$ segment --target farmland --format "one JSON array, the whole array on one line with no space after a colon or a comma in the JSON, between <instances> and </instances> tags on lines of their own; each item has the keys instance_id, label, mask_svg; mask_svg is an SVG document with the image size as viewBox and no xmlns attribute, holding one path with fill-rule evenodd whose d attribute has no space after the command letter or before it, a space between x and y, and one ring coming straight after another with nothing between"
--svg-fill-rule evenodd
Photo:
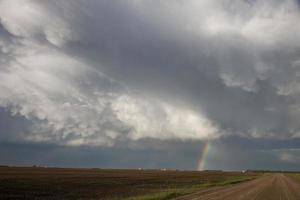
<instances>
[{"instance_id":1,"label":"farmland","mask_svg":"<svg viewBox=\"0 0 300 200\"><path fill-rule=\"evenodd\" d=\"M216 171L208 171L200 172L196 171L156 170L121 170L99 169L78 169L56 168L30 167L0 167L0 199L13 199L17 198L28 199L112 199L166 199L194 192L194 191L210 187L237 183L252 179L259 175L256 173L226 172Z\"/></svg>"}]
</instances>

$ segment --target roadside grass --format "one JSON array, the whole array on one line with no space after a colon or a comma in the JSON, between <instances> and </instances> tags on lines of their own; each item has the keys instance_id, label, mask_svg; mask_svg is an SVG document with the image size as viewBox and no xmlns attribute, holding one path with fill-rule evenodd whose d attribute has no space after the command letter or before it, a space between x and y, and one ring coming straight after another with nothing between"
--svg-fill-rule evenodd
<instances>
[{"instance_id":1,"label":"roadside grass","mask_svg":"<svg viewBox=\"0 0 300 200\"><path fill-rule=\"evenodd\" d=\"M181 189L182 190L176 190L156 193L143 196L137 197L132 197L125 200L167 200L184 195L185 194L190 194L188 193Z\"/></svg>"},{"instance_id":2,"label":"roadside grass","mask_svg":"<svg viewBox=\"0 0 300 200\"><path fill-rule=\"evenodd\" d=\"M207 183L202 184L194 185L188 188L171 188L166 191L156 193L142 196L126 198L126 200L168 200L177 197L190 194L200 190L212 187L221 186L231 185L236 184L243 182L252 180L258 177L259 176L251 177L241 176L239 177L233 177L223 181L218 181Z\"/></svg>"},{"instance_id":3,"label":"roadside grass","mask_svg":"<svg viewBox=\"0 0 300 200\"><path fill-rule=\"evenodd\" d=\"M300 180L300 173L289 173L288 175L293 177L297 179L299 182Z\"/></svg>"}]
</instances>

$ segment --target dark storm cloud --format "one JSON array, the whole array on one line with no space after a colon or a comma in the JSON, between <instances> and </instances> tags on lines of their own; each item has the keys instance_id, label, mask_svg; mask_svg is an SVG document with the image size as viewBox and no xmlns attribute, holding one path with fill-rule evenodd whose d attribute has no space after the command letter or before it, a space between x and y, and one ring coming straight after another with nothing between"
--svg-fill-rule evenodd
<instances>
[{"instance_id":1,"label":"dark storm cloud","mask_svg":"<svg viewBox=\"0 0 300 200\"><path fill-rule=\"evenodd\" d=\"M73 147L59 146L51 144L23 143L1 143L0 148L0 165L10 164L11 165L24 165L28 166L37 165L46 166L85 167L108 168L137 168L154 169L161 168L191 170L197 169L198 162L202 159L202 155L203 143L199 142L162 141L156 140L141 140L130 144L124 143L114 147L99 147L81 146ZM300 152L294 147L299 147L299 141L255 140L235 137L217 141L211 144L210 150L205 160L205 169L230 170L260 169L271 170L298 170L300 166L300 162L297 158Z\"/></svg>"},{"instance_id":2,"label":"dark storm cloud","mask_svg":"<svg viewBox=\"0 0 300 200\"><path fill-rule=\"evenodd\" d=\"M206 159L206 167L210 169L237 170L247 169L268 170L291 170L295 171L299 170L300 163L298 158L300 150L299 148L300 144L300 140L298 139L283 140L271 139L259 139L239 137L228 137L220 140L216 141L211 144L212 148L209 154Z\"/></svg>"},{"instance_id":3,"label":"dark storm cloud","mask_svg":"<svg viewBox=\"0 0 300 200\"><path fill-rule=\"evenodd\" d=\"M134 147L130 147L126 144L123 144L114 148L104 147L92 147L88 146L72 147L59 146L51 144L21 143L2 143L0 147L0 164L4 165L8 163L12 165L25 165L29 166L34 165L48 166L83 167L112 168L136 168L155 169L159 168L180 169L188 169L193 170L196 168L198 155L201 148L202 144L198 142L189 142L187 143L175 141L171 142L164 142L151 140L149 141L144 141L135 142Z\"/></svg>"},{"instance_id":4,"label":"dark storm cloud","mask_svg":"<svg viewBox=\"0 0 300 200\"><path fill-rule=\"evenodd\" d=\"M30 129L31 123L23 117L21 116L12 116L12 113L9 111L2 108L0 108L0 140L3 141L14 142L19 140L19 137L23 137Z\"/></svg>"}]
</instances>

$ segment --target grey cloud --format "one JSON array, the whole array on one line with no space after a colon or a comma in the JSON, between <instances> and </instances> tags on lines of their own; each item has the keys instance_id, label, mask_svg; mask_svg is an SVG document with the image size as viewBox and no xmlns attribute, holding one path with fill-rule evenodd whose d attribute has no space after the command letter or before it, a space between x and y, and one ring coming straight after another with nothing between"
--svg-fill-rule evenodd
<instances>
[{"instance_id":1,"label":"grey cloud","mask_svg":"<svg viewBox=\"0 0 300 200\"><path fill-rule=\"evenodd\" d=\"M299 137L299 112L296 108L299 104L299 42L294 36L300 33L298 8L296 2L291 0L281 1L272 0L264 1L180 1L90 1L76 1L45 2L35 1L26 1L19 5L12 1L1 1L1 8L6 10L0 15L2 26L1 33L1 66L0 77L5 81L1 85L0 105L27 118L34 121L30 133L23 139L32 141L62 143L68 145L113 145L119 141L136 140L144 138L169 139L213 139L226 135L235 135L258 138L274 138L287 139ZM14 6L18 6L18 15L14 11Z\"/></svg>"}]
</instances>

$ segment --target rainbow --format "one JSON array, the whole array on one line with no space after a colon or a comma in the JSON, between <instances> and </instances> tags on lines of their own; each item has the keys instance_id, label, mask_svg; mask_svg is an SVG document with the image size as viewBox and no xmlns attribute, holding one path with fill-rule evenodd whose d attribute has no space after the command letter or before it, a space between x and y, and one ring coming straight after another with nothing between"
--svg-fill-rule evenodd
<instances>
[{"instance_id":1,"label":"rainbow","mask_svg":"<svg viewBox=\"0 0 300 200\"><path fill-rule=\"evenodd\" d=\"M210 148L210 146L211 146L209 142L206 142L201 150L200 157L197 163L197 170L199 170L200 171L205 169L205 162L207 158Z\"/></svg>"}]
</instances>

